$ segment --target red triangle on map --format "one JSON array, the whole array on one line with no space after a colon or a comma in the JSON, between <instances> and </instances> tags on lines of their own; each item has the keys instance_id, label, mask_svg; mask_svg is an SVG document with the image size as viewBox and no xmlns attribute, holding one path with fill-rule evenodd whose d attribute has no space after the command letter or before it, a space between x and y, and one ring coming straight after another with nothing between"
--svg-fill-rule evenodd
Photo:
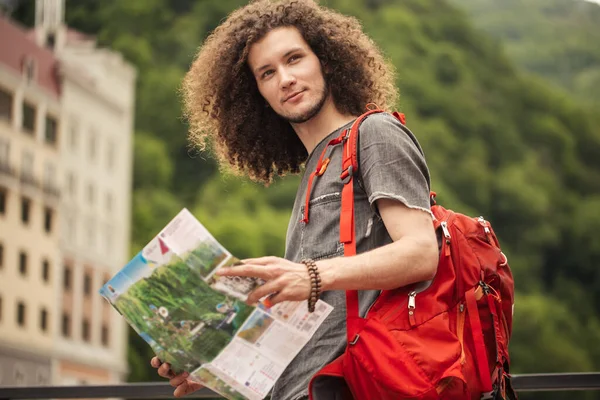
<instances>
[{"instance_id":1,"label":"red triangle on map","mask_svg":"<svg viewBox=\"0 0 600 400\"><path fill-rule=\"evenodd\" d=\"M163 255L169 252L170 251L168 247L166 245L159 236L158 240L160 245L161 255Z\"/></svg>"}]
</instances>

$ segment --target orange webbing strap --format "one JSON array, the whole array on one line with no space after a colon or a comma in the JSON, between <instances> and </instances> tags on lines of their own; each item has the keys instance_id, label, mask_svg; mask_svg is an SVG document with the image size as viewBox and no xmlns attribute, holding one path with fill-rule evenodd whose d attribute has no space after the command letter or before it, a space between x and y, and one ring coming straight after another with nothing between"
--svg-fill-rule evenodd
<instances>
[{"instance_id":1,"label":"orange webbing strap","mask_svg":"<svg viewBox=\"0 0 600 400\"><path fill-rule=\"evenodd\" d=\"M353 207L354 209L353 182L353 177L351 176L348 182L344 186L341 199L340 232L340 240L344 245L344 257L356 255L356 244ZM358 320L359 311L358 291L346 291L347 331L348 342L352 342L358 329L354 322Z\"/></svg>"},{"instance_id":2,"label":"orange webbing strap","mask_svg":"<svg viewBox=\"0 0 600 400\"><path fill-rule=\"evenodd\" d=\"M457 334L461 347L461 351L460 364L464 364L466 360L464 349L464 330L465 318L466 310L463 309L461 310L459 305L457 312Z\"/></svg>"},{"instance_id":3,"label":"orange webbing strap","mask_svg":"<svg viewBox=\"0 0 600 400\"><path fill-rule=\"evenodd\" d=\"M482 392L488 392L492 391L492 384L490 374L486 348L484 342L483 333L479 316L477 301L475 297L475 287L465 293L465 297L470 324L471 331L471 335L473 339L475 354L477 365L478 374L480 378L481 388Z\"/></svg>"},{"instance_id":4,"label":"orange webbing strap","mask_svg":"<svg viewBox=\"0 0 600 400\"><path fill-rule=\"evenodd\" d=\"M345 184L342 191L341 202L340 227L340 242L344 244L344 257L352 256L356 254L356 245L354 215L354 182L353 178L358 170L357 148L358 130L359 126L366 117L374 113L382 112L382 110L370 110L356 119L344 141L342 159L342 172L340 177ZM358 291L346 291L347 331L347 339L350 344L355 340L355 335L359 328L359 310Z\"/></svg>"},{"instance_id":5,"label":"orange webbing strap","mask_svg":"<svg viewBox=\"0 0 600 400\"><path fill-rule=\"evenodd\" d=\"M342 167L342 174L347 171L350 166L352 166L352 171L355 175L359 169L358 160L358 147L357 149L359 126L369 115L384 112L384 111L379 109L375 109L367 112L358 117L353 124L350 130L348 140L344 145L345 149Z\"/></svg>"},{"instance_id":6,"label":"orange webbing strap","mask_svg":"<svg viewBox=\"0 0 600 400\"><path fill-rule=\"evenodd\" d=\"M487 301L492 319L494 329L495 349L496 358L495 363L495 367L491 375L491 379L494 383L501 377L499 376L503 367L503 360L500 358L504 358L506 353L504 345L505 343L502 337L502 333L500 325L500 314L497 312L500 307L501 300L496 291L490 286L491 294L487 296ZM500 346L502 343L502 350Z\"/></svg>"}]
</instances>

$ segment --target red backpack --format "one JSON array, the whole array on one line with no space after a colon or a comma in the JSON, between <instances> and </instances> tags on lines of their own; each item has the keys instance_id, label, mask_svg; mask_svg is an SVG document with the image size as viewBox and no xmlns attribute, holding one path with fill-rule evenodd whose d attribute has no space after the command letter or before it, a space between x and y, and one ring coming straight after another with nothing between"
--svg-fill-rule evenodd
<instances>
[{"instance_id":1,"label":"red backpack","mask_svg":"<svg viewBox=\"0 0 600 400\"><path fill-rule=\"evenodd\" d=\"M517 399L510 383L508 344L511 333L514 297L514 282L506 257L502 252L493 229L483 217L473 218L446 209L435 203L435 193L431 192L431 198L434 226L442 235L442 244L437 272L432 284L420 293L415 285L382 292L364 319L358 316L358 291L346 291L347 317L347 346L343 354L316 374L311 380L309 390L311 400L317 383L322 379L343 378L347 385L345 399L365 400L436 399ZM358 129L365 117L383 110L371 110L358 118L349 131L345 131L327 146L343 143L343 161L341 178L345 183L341 198L340 241L344 244L345 256L355 255L353 180L358 171L357 148ZM328 162L323 160L324 151L309 181L322 174ZM404 114L393 113L395 117L405 124Z\"/></svg>"}]
</instances>

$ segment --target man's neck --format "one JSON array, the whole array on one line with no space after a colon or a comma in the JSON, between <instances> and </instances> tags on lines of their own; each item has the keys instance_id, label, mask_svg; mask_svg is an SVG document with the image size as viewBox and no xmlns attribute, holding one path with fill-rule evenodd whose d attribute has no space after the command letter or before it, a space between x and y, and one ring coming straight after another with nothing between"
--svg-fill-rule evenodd
<instances>
[{"instance_id":1,"label":"man's neck","mask_svg":"<svg viewBox=\"0 0 600 400\"><path fill-rule=\"evenodd\" d=\"M356 116L344 114L340 113L333 102L331 96L326 101L321 110L317 115L308 121L300 124L291 123L293 128L305 147L309 154L313 151L317 144L327 136L338 128L346 124L356 118Z\"/></svg>"}]
</instances>

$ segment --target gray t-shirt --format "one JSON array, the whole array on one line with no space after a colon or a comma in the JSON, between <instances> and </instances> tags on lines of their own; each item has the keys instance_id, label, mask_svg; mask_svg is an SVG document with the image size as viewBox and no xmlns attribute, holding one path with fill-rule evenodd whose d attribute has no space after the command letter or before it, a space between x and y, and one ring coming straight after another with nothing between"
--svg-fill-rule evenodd
<instances>
[{"instance_id":1,"label":"gray t-shirt","mask_svg":"<svg viewBox=\"0 0 600 400\"><path fill-rule=\"evenodd\" d=\"M382 220L378 214L375 201L382 198L395 199L412 208L418 208L430 213L429 193L430 183L429 173L421 148L413 134L394 117L386 112L369 116L360 126L359 137L359 179L355 179L354 192L357 253L365 252L392 242ZM350 129L351 122L329 135L318 144L306 161L306 169L297 193L287 233L285 258L297 262L307 257L316 260L343 256L344 248L339 239L340 200L343 184L340 178L342 145L333 146L328 149L330 162L325 173L313 181L309 211L309 223L302 223L309 175L315 170L319 157L329 141L339 135L343 129ZM297 400L307 397L309 380L317 371L343 353L346 343L346 318L345 295L344 291L329 291L322 294L321 299L335 308L308 343L293 360L276 383L273 391L272 400ZM359 291L360 312L363 317L376 298L380 291Z\"/></svg>"}]
</instances>

